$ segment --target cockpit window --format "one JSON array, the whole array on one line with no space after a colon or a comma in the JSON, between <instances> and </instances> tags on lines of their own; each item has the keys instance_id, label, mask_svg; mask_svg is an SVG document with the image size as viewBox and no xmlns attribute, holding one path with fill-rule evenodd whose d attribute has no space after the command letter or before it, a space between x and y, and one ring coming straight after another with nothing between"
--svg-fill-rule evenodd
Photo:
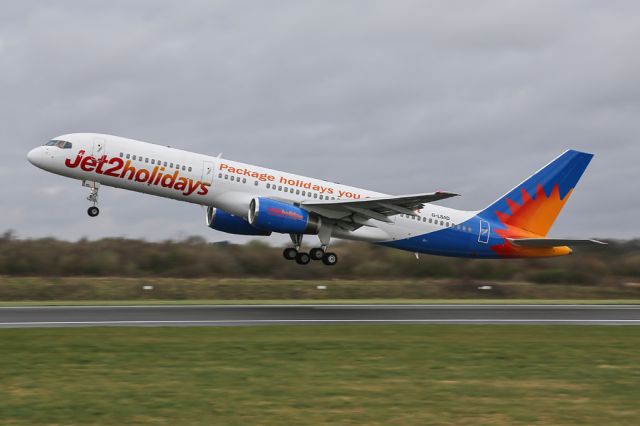
<instances>
[{"instance_id":1,"label":"cockpit window","mask_svg":"<svg viewBox=\"0 0 640 426\"><path fill-rule=\"evenodd\" d=\"M71 149L72 147L72 143L66 141L60 140L51 140L44 145L46 146L55 146L62 149Z\"/></svg>"}]
</instances>

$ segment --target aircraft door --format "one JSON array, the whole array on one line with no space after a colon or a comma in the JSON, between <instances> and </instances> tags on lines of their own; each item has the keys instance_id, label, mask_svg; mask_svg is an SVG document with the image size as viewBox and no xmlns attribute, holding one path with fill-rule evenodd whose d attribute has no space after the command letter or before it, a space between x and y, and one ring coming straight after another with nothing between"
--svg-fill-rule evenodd
<instances>
[{"instance_id":1,"label":"aircraft door","mask_svg":"<svg viewBox=\"0 0 640 426\"><path fill-rule=\"evenodd\" d=\"M487 221L481 219L480 222L480 227L479 231L478 242L486 244L489 240L490 234L490 223Z\"/></svg>"},{"instance_id":2,"label":"aircraft door","mask_svg":"<svg viewBox=\"0 0 640 426\"><path fill-rule=\"evenodd\" d=\"M214 174L215 167L213 162L209 161L204 161L203 164L203 168L202 173L201 180L204 185L211 186L213 182Z\"/></svg>"},{"instance_id":3,"label":"aircraft door","mask_svg":"<svg viewBox=\"0 0 640 426\"><path fill-rule=\"evenodd\" d=\"M96 137L93 139L92 156L96 158L100 158L102 155L106 155L106 142L104 138Z\"/></svg>"}]
</instances>

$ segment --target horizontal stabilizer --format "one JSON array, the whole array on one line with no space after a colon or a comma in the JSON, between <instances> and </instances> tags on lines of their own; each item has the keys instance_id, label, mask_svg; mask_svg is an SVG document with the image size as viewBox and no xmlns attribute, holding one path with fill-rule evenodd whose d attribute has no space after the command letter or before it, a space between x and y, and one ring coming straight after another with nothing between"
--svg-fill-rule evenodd
<instances>
[{"instance_id":1,"label":"horizontal stabilizer","mask_svg":"<svg viewBox=\"0 0 640 426\"><path fill-rule=\"evenodd\" d=\"M602 245L607 243L591 239L574 239L552 238L524 238L520 239L506 238L511 244L522 247L541 248L545 248L563 246L592 245Z\"/></svg>"}]
</instances>

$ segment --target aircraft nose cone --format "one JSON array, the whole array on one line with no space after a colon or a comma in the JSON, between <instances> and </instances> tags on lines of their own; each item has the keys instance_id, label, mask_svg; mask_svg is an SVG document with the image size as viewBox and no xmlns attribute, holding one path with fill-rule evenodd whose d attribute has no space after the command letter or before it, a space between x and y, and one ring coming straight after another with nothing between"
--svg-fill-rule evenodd
<instances>
[{"instance_id":1,"label":"aircraft nose cone","mask_svg":"<svg viewBox=\"0 0 640 426\"><path fill-rule=\"evenodd\" d=\"M40 166L42 160L43 154L40 146L29 151L27 155L27 158L30 163L36 166Z\"/></svg>"}]
</instances>

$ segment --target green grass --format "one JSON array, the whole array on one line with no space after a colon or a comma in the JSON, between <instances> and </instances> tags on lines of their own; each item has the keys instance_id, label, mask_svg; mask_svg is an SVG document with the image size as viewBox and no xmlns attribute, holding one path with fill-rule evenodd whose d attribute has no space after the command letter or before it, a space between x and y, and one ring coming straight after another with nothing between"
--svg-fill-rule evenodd
<instances>
[{"instance_id":1,"label":"green grass","mask_svg":"<svg viewBox=\"0 0 640 426\"><path fill-rule=\"evenodd\" d=\"M143 300L63 300L41 301L0 301L0 307L26 306L125 306L144 305L148 306L177 305L315 305L319 304L338 305L365 304L434 305L467 305L471 304L486 305L520 305L524 304L547 305L636 305L640 304L640 300L630 299L557 299L553 300L549 299L308 299L258 300L254 299L236 300L167 300L145 299Z\"/></svg>"},{"instance_id":2,"label":"green grass","mask_svg":"<svg viewBox=\"0 0 640 426\"><path fill-rule=\"evenodd\" d=\"M219 302L224 301L256 301L269 300L286 301L327 301L378 300L383 302L391 300L484 300L493 301L497 299L510 300L625 300L636 301L640 299L640 285L596 285L592 286L537 284L511 282L482 282L447 280L271 280L267 279L169 278L83 277L0 277L0 302L37 301L118 301L195 301L207 300ZM481 290L477 287L488 284L492 287L488 290Z\"/></svg>"},{"instance_id":3,"label":"green grass","mask_svg":"<svg viewBox=\"0 0 640 426\"><path fill-rule=\"evenodd\" d=\"M0 329L0 424L169 424L238 425L242 424L283 425L327 424L412 425L439 424L594 424L637 424L640 412L640 331L633 327L539 326L285 326L263 327L18 329Z\"/></svg>"}]
</instances>

